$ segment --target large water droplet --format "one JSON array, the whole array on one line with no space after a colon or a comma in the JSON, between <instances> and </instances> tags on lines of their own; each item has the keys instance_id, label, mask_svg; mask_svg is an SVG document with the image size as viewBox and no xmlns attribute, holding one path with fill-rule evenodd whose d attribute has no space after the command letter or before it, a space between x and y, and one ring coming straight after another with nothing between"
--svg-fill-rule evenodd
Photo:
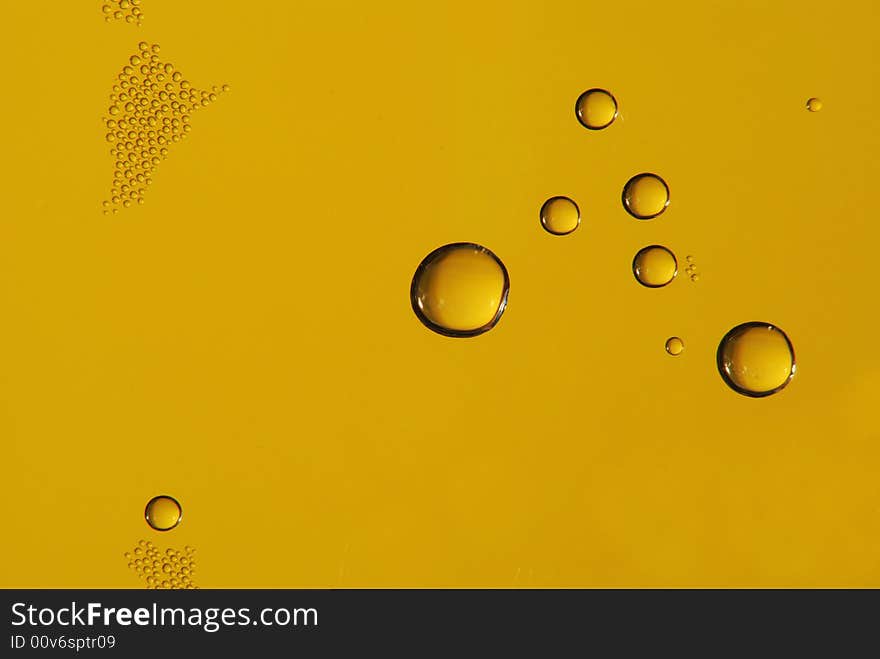
<instances>
[{"instance_id":1,"label":"large water droplet","mask_svg":"<svg viewBox=\"0 0 880 659\"><path fill-rule=\"evenodd\" d=\"M669 187L663 179L653 173L642 173L631 178L624 187L622 197L624 208L634 217L638 219L651 219L663 213L670 203L670 196Z\"/></svg>"},{"instance_id":2,"label":"large water droplet","mask_svg":"<svg viewBox=\"0 0 880 659\"><path fill-rule=\"evenodd\" d=\"M509 278L506 268L498 257L485 247L472 243L455 243L438 248L425 257L415 272L411 285L410 293L412 308L421 322L435 332L452 337L471 337L492 329L500 319L506 307L509 289Z\"/></svg>"},{"instance_id":3,"label":"large water droplet","mask_svg":"<svg viewBox=\"0 0 880 659\"><path fill-rule=\"evenodd\" d=\"M610 126L618 116L618 106L615 97L609 92L602 89L595 88L582 93L576 101L575 111L579 122L585 127L591 130L598 130Z\"/></svg>"},{"instance_id":4,"label":"large water droplet","mask_svg":"<svg viewBox=\"0 0 880 659\"><path fill-rule=\"evenodd\" d=\"M167 531L176 527L180 522L182 518L182 510L180 504L172 497L166 495L163 495L152 498L148 503L145 510L145 517L148 524L157 531Z\"/></svg>"},{"instance_id":5,"label":"large water droplet","mask_svg":"<svg viewBox=\"0 0 880 659\"><path fill-rule=\"evenodd\" d=\"M562 196L558 196L548 199L542 206L540 216L542 226L550 233L556 235L565 235L571 233L578 228L580 221L580 214L578 206L569 198Z\"/></svg>"},{"instance_id":6,"label":"large water droplet","mask_svg":"<svg viewBox=\"0 0 880 659\"><path fill-rule=\"evenodd\" d=\"M741 324L732 329L722 338L717 351L717 367L725 383L736 392L750 397L764 397L778 392L790 382L796 371L795 356L793 346L784 331L768 323L754 321Z\"/></svg>"}]
</instances>

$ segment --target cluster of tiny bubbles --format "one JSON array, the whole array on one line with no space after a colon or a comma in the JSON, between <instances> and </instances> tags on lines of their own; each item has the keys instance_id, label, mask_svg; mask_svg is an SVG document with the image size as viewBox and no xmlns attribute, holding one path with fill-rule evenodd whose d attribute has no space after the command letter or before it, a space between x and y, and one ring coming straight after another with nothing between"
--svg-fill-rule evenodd
<instances>
[{"instance_id":1,"label":"cluster of tiny bubbles","mask_svg":"<svg viewBox=\"0 0 880 659\"><path fill-rule=\"evenodd\" d=\"M662 245L650 245L639 250L633 259L632 266L633 273L637 281L644 286L651 288L659 288L667 285L677 276L678 266L676 258L672 251Z\"/></svg>"},{"instance_id":2,"label":"cluster of tiny bubbles","mask_svg":"<svg viewBox=\"0 0 880 659\"><path fill-rule=\"evenodd\" d=\"M688 264L685 269L686 274L689 276L692 282L696 282L700 280L700 275L697 269L693 255L686 256L686 260Z\"/></svg>"},{"instance_id":3,"label":"cluster of tiny bubbles","mask_svg":"<svg viewBox=\"0 0 880 659\"><path fill-rule=\"evenodd\" d=\"M717 366L723 381L736 392L749 397L763 397L780 392L791 380L797 372L793 345L784 331L770 323L753 321L738 325L725 334L719 344L717 352Z\"/></svg>"},{"instance_id":4,"label":"cluster of tiny bubbles","mask_svg":"<svg viewBox=\"0 0 880 659\"><path fill-rule=\"evenodd\" d=\"M104 214L117 213L120 206L126 208L135 203L143 204L146 190L159 163L166 158L172 145L184 139L191 130L191 114L213 103L221 92L228 91L228 85L213 87L211 91L195 89L172 64L160 60L160 45L140 42L137 51L122 68L111 91L108 114L102 119L107 131L105 137L115 162L110 198L102 203Z\"/></svg>"},{"instance_id":5,"label":"cluster of tiny bubbles","mask_svg":"<svg viewBox=\"0 0 880 659\"><path fill-rule=\"evenodd\" d=\"M495 254L483 246L473 243L454 243L437 248L424 258L416 270L410 288L411 305L416 315L424 325L435 332L448 337L472 337L488 331L497 324L506 308L510 284L507 269Z\"/></svg>"},{"instance_id":6,"label":"cluster of tiny bubbles","mask_svg":"<svg viewBox=\"0 0 880 659\"><path fill-rule=\"evenodd\" d=\"M182 552L169 547L163 551L151 542L144 540L140 540L132 551L125 552L124 556L128 563L128 567L135 571L141 579L145 581L148 589L198 589L193 580L195 571L195 550L188 545Z\"/></svg>"},{"instance_id":7,"label":"cluster of tiny bubbles","mask_svg":"<svg viewBox=\"0 0 880 659\"><path fill-rule=\"evenodd\" d=\"M822 100L816 97L812 97L807 100L806 104L806 108L811 112L817 112L821 110L823 106Z\"/></svg>"},{"instance_id":8,"label":"cluster of tiny bubbles","mask_svg":"<svg viewBox=\"0 0 880 659\"><path fill-rule=\"evenodd\" d=\"M582 93L578 98L575 105L576 116L581 125L590 130L598 130L606 128L612 124L618 116L618 106L615 97L609 92L603 89L593 88Z\"/></svg>"},{"instance_id":9,"label":"cluster of tiny bubbles","mask_svg":"<svg viewBox=\"0 0 880 659\"><path fill-rule=\"evenodd\" d=\"M622 199L623 205L627 212L634 217L641 220L651 219L658 216L664 212L670 203L670 193L669 188L665 181L657 175L652 173L641 173L629 179L623 188Z\"/></svg>"},{"instance_id":10,"label":"cluster of tiny bubbles","mask_svg":"<svg viewBox=\"0 0 880 659\"><path fill-rule=\"evenodd\" d=\"M570 234L577 229L580 223L580 212L576 203L567 197L561 196L549 198L542 206L540 212L540 220L544 229L551 234L559 236Z\"/></svg>"},{"instance_id":11,"label":"cluster of tiny bubbles","mask_svg":"<svg viewBox=\"0 0 880 659\"><path fill-rule=\"evenodd\" d=\"M161 495L151 498L145 508L144 516L149 526L155 530L160 531L168 531L178 526L182 519L182 508L177 500L167 495Z\"/></svg>"},{"instance_id":12,"label":"cluster of tiny bubbles","mask_svg":"<svg viewBox=\"0 0 880 659\"><path fill-rule=\"evenodd\" d=\"M672 356L678 356L683 352L684 348L684 343L681 338L677 337L671 337L667 339L665 345L665 349L668 354Z\"/></svg>"},{"instance_id":13,"label":"cluster of tiny bubbles","mask_svg":"<svg viewBox=\"0 0 880 659\"><path fill-rule=\"evenodd\" d=\"M102 7L102 11L107 22L114 20L123 20L127 23L140 26L142 21L142 13L140 8L141 0L106 0Z\"/></svg>"}]
</instances>

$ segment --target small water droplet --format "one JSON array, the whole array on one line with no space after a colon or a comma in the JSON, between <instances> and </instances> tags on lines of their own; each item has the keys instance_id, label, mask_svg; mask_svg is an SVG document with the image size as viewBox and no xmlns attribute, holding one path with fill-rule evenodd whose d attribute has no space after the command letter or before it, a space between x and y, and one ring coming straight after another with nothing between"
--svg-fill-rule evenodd
<instances>
[{"instance_id":1,"label":"small water droplet","mask_svg":"<svg viewBox=\"0 0 880 659\"><path fill-rule=\"evenodd\" d=\"M157 531L167 531L176 527L180 522L182 518L182 510L180 505L173 497L162 495L153 498L148 503L145 509L145 517L148 524Z\"/></svg>"},{"instance_id":2,"label":"small water droplet","mask_svg":"<svg viewBox=\"0 0 880 659\"><path fill-rule=\"evenodd\" d=\"M665 348L667 353L673 356L678 356L683 352L684 348L684 344L681 338L677 337L670 337L665 344Z\"/></svg>"},{"instance_id":3,"label":"small water droplet","mask_svg":"<svg viewBox=\"0 0 880 659\"><path fill-rule=\"evenodd\" d=\"M599 130L610 126L618 116L618 106L615 97L609 92L602 89L594 88L584 92L578 97L575 108L577 119L585 128L592 130Z\"/></svg>"},{"instance_id":4,"label":"small water droplet","mask_svg":"<svg viewBox=\"0 0 880 659\"><path fill-rule=\"evenodd\" d=\"M691 274L690 278L692 282L695 282L699 281L700 277L699 273L695 273Z\"/></svg>"},{"instance_id":5,"label":"small water droplet","mask_svg":"<svg viewBox=\"0 0 880 659\"><path fill-rule=\"evenodd\" d=\"M660 177L651 173L642 173L631 178L624 187L622 197L624 207L630 215L638 219L646 220L656 217L665 211L670 202L670 194L668 184Z\"/></svg>"},{"instance_id":6,"label":"small water droplet","mask_svg":"<svg viewBox=\"0 0 880 659\"><path fill-rule=\"evenodd\" d=\"M416 315L425 326L442 335L453 337L472 337L490 330L497 324L506 308L509 290L509 278L506 268L498 257L485 247L472 243L453 243L436 249L423 259L416 271L411 284L410 294L412 307Z\"/></svg>"},{"instance_id":7,"label":"small water droplet","mask_svg":"<svg viewBox=\"0 0 880 659\"><path fill-rule=\"evenodd\" d=\"M807 100L806 107L811 112L817 112L822 110L823 104L822 100L816 97L813 97Z\"/></svg>"},{"instance_id":8,"label":"small water droplet","mask_svg":"<svg viewBox=\"0 0 880 659\"><path fill-rule=\"evenodd\" d=\"M545 230L554 235L565 235L571 233L578 228L580 221L580 214L578 206L569 198L562 196L549 198L543 205L540 212L540 220Z\"/></svg>"},{"instance_id":9,"label":"small water droplet","mask_svg":"<svg viewBox=\"0 0 880 659\"><path fill-rule=\"evenodd\" d=\"M677 274L677 261L673 253L668 248L658 245L651 245L640 250L633 259L632 268L634 276L639 283L650 288L657 288L665 286L671 282Z\"/></svg>"},{"instance_id":10,"label":"small water droplet","mask_svg":"<svg viewBox=\"0 0 880 659\"><path fill-rule=\"evenodd\" d=\"M763 397L780 392L791 380L797 371L793 346L784 331L768 323L753 321L738 325L732 329L722 338L717 351L717 367L724 382L737 393L752 397Z\"/></svg>"}]
</instances>

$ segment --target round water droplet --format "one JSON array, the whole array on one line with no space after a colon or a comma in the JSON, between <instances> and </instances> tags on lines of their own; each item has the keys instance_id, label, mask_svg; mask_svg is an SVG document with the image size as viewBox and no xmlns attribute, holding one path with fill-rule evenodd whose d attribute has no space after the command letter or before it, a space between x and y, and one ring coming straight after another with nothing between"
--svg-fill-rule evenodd
<instances>
[{"instance_id":1,"label":"round water droplet","mask_svg":"<svg viewBox=\"0 0 880 659\"><path fill-rule=\"evenodd\" d=\"M823 106L823 103L821 99L814 97L807 100L806 107L811 112L817 112L821 110Z\"/></svg>"},{"instance_id":2,"label":"round water droplet","mask_svg":"<svg viewBox=\"0 0 880 659\"><path fill-rule=\"evenodd\" d=\"M579 209L575 202L563 196L549 198L543 205L540 212L540 220L545 230L554 235L565 235L571 233L578 228L580 221Z\"/></svg>"},{"instance_id":3,"label":"round water droplet","mask_svg":"<svg viewBox=\"0 0 880 659\"><path fill-rule=\"evenodd\" d=\"M670 337L665 344L665 348L667 353L673 356L678 356L683 352L684 348L684 344L681 338L677 337Z\"/></svg>"},{"instance_id":4,"label":"round water droplet","mask_svg":"<svg viewBox=\"0 0 880 659\"><path fill-rule=\"evenodd\" d=\"M509 290L509 278L506 268L498 257L485 247L472 243L455 243L438 248L425 257L415 272L411 285L410 294L412 307L419 320L430 329L442 335L453 337L469 337L478 335L491 329L497 324L506 308Z\"/></svg>"},{"instance_id":5,"label":"round water droplet","mask_svg":"<svg viewBox=\"0 0 880 659\"><path fill-rule=\"evenodd\" d=\"M717 367L722 378L729 387L740 394L752 397L763 397L776 393L785 387L795 375L796 369L794 349L785 332L769 323L752 321L736 326L722 338L717 351Z\"/></svg>"},{"instance_id":6,"label":"round water droplet","mask_svg":"<svg viewBox=\"0 0 880 659\"><path fill-rule=\"evenodd\" d=\"M605 128L612 124L618 115L618 107L615 97L609 92L602 89L594 88L583 93L577 98L575 109L578 121L585 127L591 130L597 130Z\"/></svg>"},{"instance_id":7,"label":"round water droplet","mask_svg":"<svg viewBox=\"0 0 880 659\"><path fill-rule=\"evenodd\" d=\"M656 217L665 211L670 202L669 188L663 179L652 173L642 173L631 178L624 187L622 197L624 208L635 218L644 220Z\"/></svg>"},{"instance_id":8,"label":"round water droplet","mask_svg":"<svg viewBox=\"0 0 880 659\"><path fill-rule=\"evenodd\" d=\"M145 510L145 517L148 524L157 531L167 531L176 527L180 522L182 518L182 510L180 505L173 497L162 495L153 498L148 503Z\"/></svg>"},{"instance_id":9,"label":"round water droplet","mask_svg":"<svg viewBox=\"0 0 880 659\"><path fill-rule=\"evenodd\" d=\"M668 248L658 245L651 245L640 250L633 259L632 268L635 277L638 282L646 287L655 288L663 287L671 282L677 274L677 261L674 255Z\"/></svg>"},{"instance_id":10,"label":"round water droplet","mask_svg":"<svg viewBox=\"0 0 880 659\"><path fill-rule=\"evenodd\" d=\"M688 263L692 263L694 262L694 258L692 255L688 255L687 254L686 259Z\"/></svg>"},{"instance_id":11,"label":"round water droplet","mask_svg":"<svg viewBox=\"0 0 880 659\"><path fill-rule=\"evenodd\" d=\"M701 276L697 273L692 273L694 274L691 274L690 278L692 282L696 282L699 281L700 277Z\"/></svg>"}]
</instances>

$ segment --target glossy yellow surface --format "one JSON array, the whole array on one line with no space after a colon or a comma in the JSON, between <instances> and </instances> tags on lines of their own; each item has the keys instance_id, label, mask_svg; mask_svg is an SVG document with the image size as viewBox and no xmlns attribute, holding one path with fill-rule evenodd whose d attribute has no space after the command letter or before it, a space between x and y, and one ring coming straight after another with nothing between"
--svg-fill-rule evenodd
<instances>
[{"instance_id":1,"label":"glossy yellow surface","mask_svg":"<svg viewBox=\"0 0 880 659\"><path fill-rule=\"evenodd\" d=\"M100 2L3 3L3 210L0 220L0 422L3 535L0 586L145 586L124 555L142 539L181 552L197 549L199 587L880 585L880 449L875 255L880 234L872 182L880 179L875 2L852 2L845 10L817 1L621 2L273 3L143 0L142 27L103 18ZM228 83L231 90L192 119L192 130L157 167L144 204L101 215L114 165L103 121L114 80L141 40L156 44L197 90ZM508 307L495 329L474 338L452 339L425 329L408 299L415 267L434 248L463 240L485 245L502 258L512 280ZM721 380L716 364L717 344L729 329L754 318L783 327L797 350L798 374L785 389L764 399L737 395ZM653 291L633 282L632 256L652 243L695 258L699 275ZM621 205L622 186L638 172L657 172L671 185L672 203L655 221L636 221ZM614 91L620 115L607 130L586 131L572 111L579 94L593 86ZM557 193L572 197L588 222L565 239L549 235L537 220L540 206ZM151 531L143 516L147 500L165 492L181 501L184 521L170 532ZM688 348L674 359L662 347L669 336L680 336ZM804 108L811 97L823 99L821 113Z\"/></svg>"}]
</instances>

